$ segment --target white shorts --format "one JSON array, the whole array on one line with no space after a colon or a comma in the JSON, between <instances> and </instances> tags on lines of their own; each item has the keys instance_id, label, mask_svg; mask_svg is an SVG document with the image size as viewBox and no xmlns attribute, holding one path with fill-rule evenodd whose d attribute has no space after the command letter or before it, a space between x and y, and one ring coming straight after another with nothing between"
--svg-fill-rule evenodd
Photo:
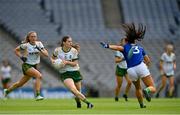
<instances>
[{"instance_id":1,"label":"white shorts","mask_svg":"<svg viewBox=\"0 0 180 115\"><path fill-rule=\"evenodd\" d=\"M171 70L164 70L166 76L174 76L174 70L173 69Z\"/></svg>"},{"instance_id":2,"label":"white shorts","mask_svg":"<svg viewBox=\"0 0 180 115\"><path fill-rule=\"evenodd\" d=\"M149 75L150 75L150 74L149 70L144 62L140 63L139 65L129 68L128 68L127 72L131 80L134 81L139 80L137 79L145 77Z\"/></svg>"}]
</instances>

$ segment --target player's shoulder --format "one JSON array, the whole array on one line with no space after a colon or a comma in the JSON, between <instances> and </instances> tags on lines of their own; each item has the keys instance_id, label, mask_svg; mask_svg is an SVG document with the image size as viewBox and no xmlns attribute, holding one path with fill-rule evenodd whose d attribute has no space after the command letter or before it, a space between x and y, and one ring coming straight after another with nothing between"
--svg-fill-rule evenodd
<instances>
[{"instance_id":1,"label":"player's shoulder","mask_svg":"<svg viewBox=\"0 0 180 115\"><path fill-rule=\"evenodd\" d=\"M162 56L167 56L167 54L168 53L164 52L163 51Z\"/></svg>"},{"instance_id":2,"label":"player's shoulder","mask_svg":"<svg viewBox=\"0 0 180 115\"><path fill-rule=\"evenodd\" d=\"M139 48L137 49L143 49L144 51L144 47L140 44L136 43L138 44L133 45Z\"/></svg>"},{"instance_id":3,"label":"player's shoulder","mask_svg":"<svg viewBox=\"0 0 180 115\"><path fill-rule=\"evenodd\" d=\"M35 41L36 44L42 44L42 42L40 41Z\"/></svg>"},{"instance_id":4,"label":"player's shoulder","mask_svg":"<svg viewBox=\"0 0 180 115\"><path fill-rule=\"evenodd\" d=\"M25 49L30 46L29 42L23 42L25 43L21 43L19 46L20 49Z\"/></svg>"},{"instance_id":5,"label":"player's shoulder","mask_svg":"<svg viewBox=\"0 0 180 115\"><path fill-rule=\"evenodd\" d=\"M55 51L62 51L62 47L57 47L56 46Z\"/></svg>"},{"instance_id":6,"label":"player's shoulder","mask_svg":"<svg viewBox=\"0 0 180 115\"><path fill-rule=\"evenodd\" d=\"M122 46L124 47L129 46L131 44L127 43Z\"/></svg>"},{"instance_id":7,"label":"player's shoulder","mask_svg":"<svg viewBox=\"0 0 180 115\"><path fill-rule=\"evenodd\" d=\"M29 42L24 42L19 45L29 45Z\"/></svg>"},{"instance_id":8,"label":"player's shoulder","mask_svg":"<svg viewBox=\"0 0 180 115\"><path fill-rule=\"evenodd\" d=\"M131 44L127 43L124 45L123 46L123 47L125 50L130 48L131 46Z\"/></svg>"},{"instance_id":9,"label":"player's shoulder","mask_svg":"<svg viewBox=\"0 0 180 115\"><path fill-rule=\"evenodd\" d=\"M72 52L78 52L77 49L76 50L73 46L71 49Z\"/></svg>"}]
</instances>

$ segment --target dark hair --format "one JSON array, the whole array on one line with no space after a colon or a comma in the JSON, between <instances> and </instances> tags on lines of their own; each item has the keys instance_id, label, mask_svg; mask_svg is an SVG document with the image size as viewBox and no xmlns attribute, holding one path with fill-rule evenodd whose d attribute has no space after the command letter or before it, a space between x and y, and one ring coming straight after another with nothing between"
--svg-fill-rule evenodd
<instances>
[{"instance_id":1,"label":"dark hair","mask_svg":"<svg viewBox=\"0 0 180 115\"><path fill-rule=\"evenodd\" d=\"M60 44L61 47L63 47L63 42L66 42L68 38L69 40L70 36L64 36L61 41Z\"/></svg>"},{"instance_id":2,"label":"dark hair","mask_svg":"<svg viewBox=\"0 0 180 115\"><path fill-rule=\"evenodd\" d=\"M3 65L8 64L6 65L10 65L9 61L6 59L5 59L2 61Z\"/></svg>"},{"instance_id":3,"label":"dark hair","mask_svg":"<svg viewBox=\"0 0 180 115\"><path fill-rule=\"evenodd\" d=\"M145 34L146 28L146 26L144 26L141 24L140 23L138 28L137 30L133 22L132 24L131 24L124 24L122 25L124 32L125 30L126 35L124 36L126 36L126 40L130 43L134 43L136 39L137 40L139 41L143 39Z\"/></svg>"},{"instance_id":4,"label":"dark hair","mask_svg":"<svg viewBox=\"0 0 180 115\"><path fill-rule=\"evenodd\" d=\"M126 39L127 38L122 38L121 40L120 38L120 43L118 44L123 45L124 40L126 42L127 42Z\"/></svg>"}]
</instances>

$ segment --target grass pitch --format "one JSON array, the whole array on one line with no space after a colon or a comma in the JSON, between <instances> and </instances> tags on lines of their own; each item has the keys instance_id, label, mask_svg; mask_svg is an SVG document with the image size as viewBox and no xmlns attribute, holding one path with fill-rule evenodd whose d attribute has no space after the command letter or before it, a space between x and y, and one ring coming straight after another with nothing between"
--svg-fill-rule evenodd
<instances>
[{"instance_id":1,"label":"grass pitch","mask_svg":"<svg viewBox=\"0 0 180 115\"><path fill-rule=\"evenodd\" d=\"M120 98L118 102L115 102L113 98L90 98L89 100L94 104L94 108L92 109L87 109L86 104L82 103L82 108L78 109L77 110L76 105L74 99L46 99L42 101L36 101L32 99L12 99L4 100L0 99L0 114L34 114L32 115L39 114L89 114L116 114L180 114L180 99L176 98L170 99L164 99L166 98L160 99L152 99L152 101L150 102L146 102L148 101L144 100L147 107L145 108L140 108L136 98L129 98L129 102L125 102L124 99Z\"/></svg>"}]
</instances>

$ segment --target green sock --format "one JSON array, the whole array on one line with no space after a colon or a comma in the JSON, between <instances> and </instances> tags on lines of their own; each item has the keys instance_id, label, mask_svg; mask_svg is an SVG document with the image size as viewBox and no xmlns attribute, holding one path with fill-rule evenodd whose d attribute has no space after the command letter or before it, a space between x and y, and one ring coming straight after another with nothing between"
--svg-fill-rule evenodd
<instances>
[{"instance_id":1,"label":"green sock","mask_svg":"<svg viewBox=\"0 0 180 115\"><path fill-rule=\"evenodd\" d=\"M8 90L6 90L6 94L9 94L11 92Z\"/></svg>"},{"instance_id":2,"label":"green sock","mask_svg":"<svg viewBox=\"0 0 180 115\"><path fill-rule=\"evenodd\" d=\"M140 105L144 105L143 102L139 102Z\"/></svg>"},{"instance_id":3,"label":"green sock","mask_svg":"<svg viewBox=\"0 0 180 115\"><path fill-rule=\"evenodd\" d=\"M81 100L87 104L91 103L90 102L86 100L88 99L83 99L85 100Z\"/></svg>"},{"instance_id":4,"label":"green sock","mask_svg":"<svg viewBox=\"0 0 180 115\"><path fill-rule=\"evenodd\" d=\"M39 96L40 95L40 91L36 91L36 96Z\"/></svg>"},{"instance_id":5,"label":"green sock","mask_svg":"<svg viewBox=\"0 0 180 115\"><path fill-rule=\"evenodd\" d=\"M147 87L145 90L149 93L152 91Z\"/></svg>"},{"instance_id":6,"label":"green sock","mask_svg":"<svg viewBox=\"0 0 180 115\"><path fill-rule=\"evenodd\" d=\"M76 97L75 96L75 101L78 102L80 102L80 99Z\"/></svg>"}]
</instances>

